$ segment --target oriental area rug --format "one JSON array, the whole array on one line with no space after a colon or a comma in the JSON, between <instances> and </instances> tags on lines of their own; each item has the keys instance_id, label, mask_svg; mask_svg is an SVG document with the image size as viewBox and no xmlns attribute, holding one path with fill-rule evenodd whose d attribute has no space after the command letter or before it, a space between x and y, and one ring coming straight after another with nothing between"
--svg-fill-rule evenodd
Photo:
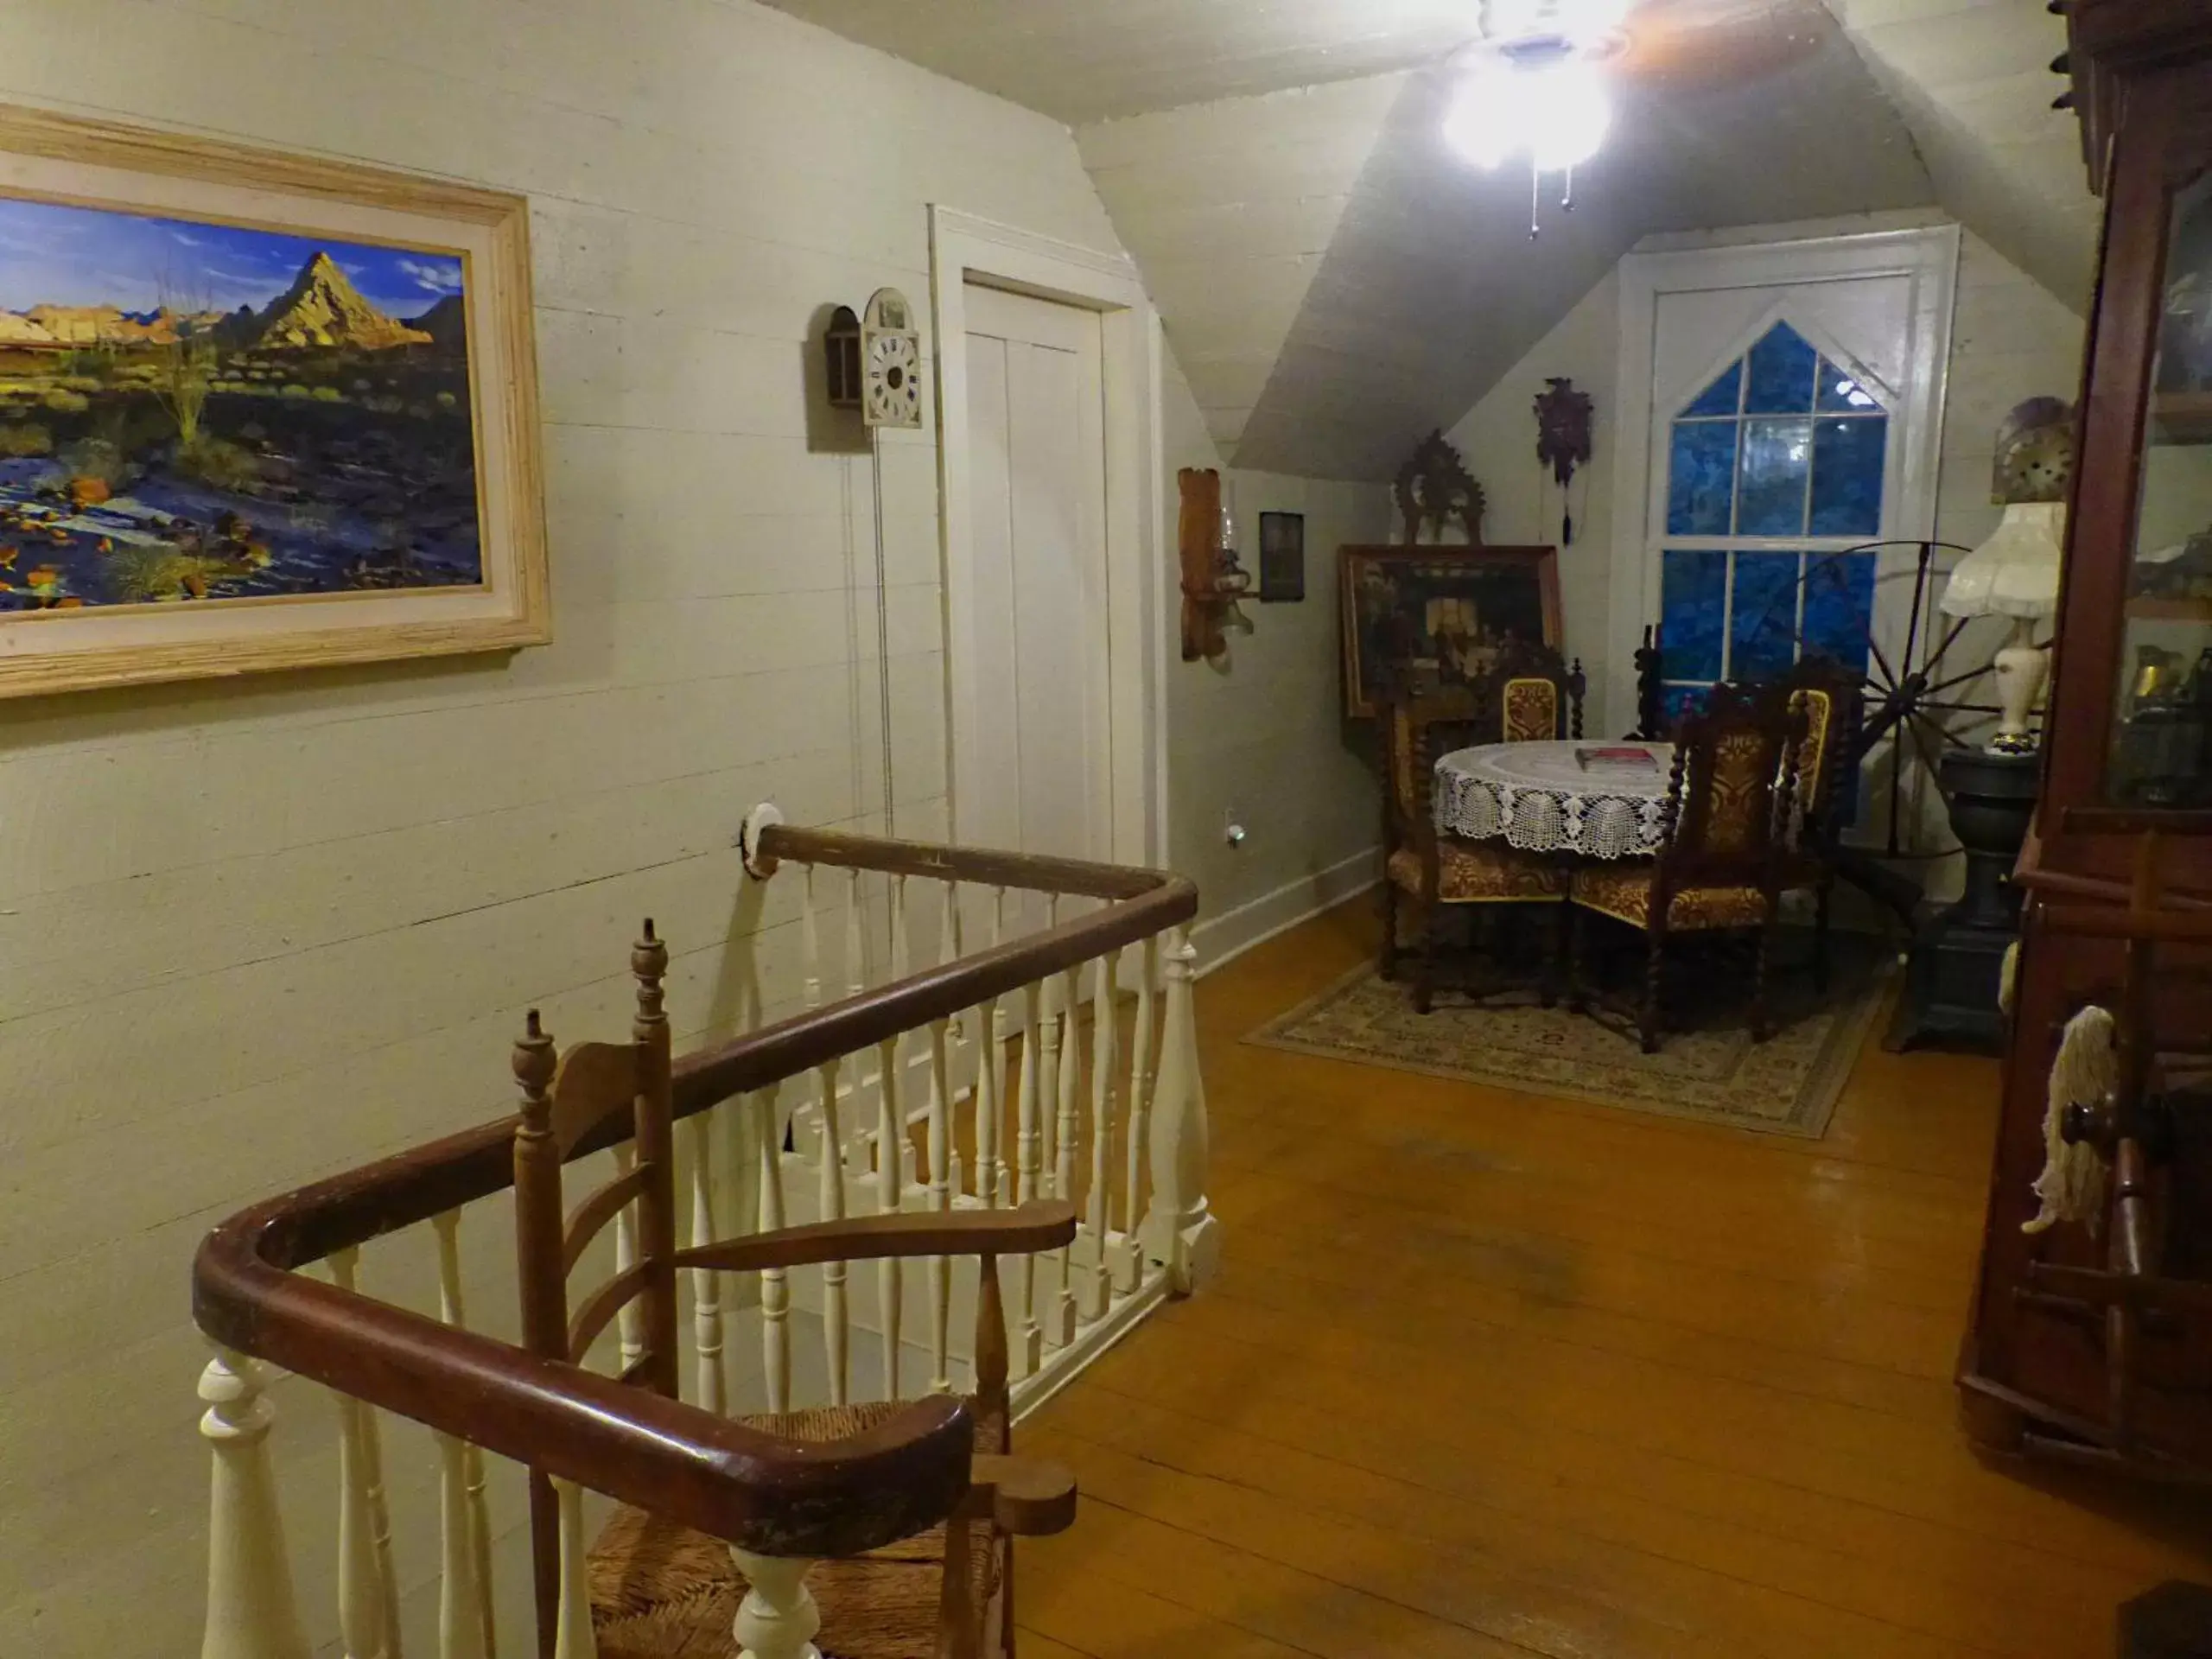
<instances>
[{"instance_id":1,"label":"oriental area rug","mask_svg":"<svg viewBox=\"0 0 2212 1659\"><path fill-rule=\"evenodd\" d=\"M1778 976L1770 992L1776 1027L1765 1044L1754 1044L1738 1009L1667 1031L1657 1054L1643 1055L1634 1035L1591 1014L1537 1006L1533 999L1476 1001L1440 988L1430 1015L1415 1014L1406 985L1382 981L1370 963L1246 1038L1255 1046L1805 1140L1821 1138L1863 1042L1884 1004L1891 963L1868 940L1840 938L1829 991L1816 995L1802 969Z\"/></svg>"}]
</instances>

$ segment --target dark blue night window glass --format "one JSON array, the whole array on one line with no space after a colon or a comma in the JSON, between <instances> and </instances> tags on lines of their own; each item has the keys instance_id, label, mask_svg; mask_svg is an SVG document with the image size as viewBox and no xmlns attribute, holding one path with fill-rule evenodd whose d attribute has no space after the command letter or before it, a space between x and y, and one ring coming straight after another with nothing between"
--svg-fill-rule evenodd
<instances>
[{"instance_id":1,"label":"dark blue night window glass","mask_svg":"<svg viewBox=\"0 0 2212 1659\"><path fill-rule=\"evenodd\" d=\"M1820 412L1875 411L1882 407L1878 399L1847 372L1823 357L1820 361L1818 372L1818 392L1815 408Z\"/></svg>"},{"instance_id":2,"label":"dark blue night window glass","mask_svg":"<svg viewBox=\"0 0 2212 1659\"><path fill-rule=\"evenodd\" d=\"M1738 473L1738 497L1735 533L1743 536L1800 537L1805 533L1807 481L1811 461L1812 422L1802 418L1792 420L1745 420Z\"/></svg>"},{"instance_id":3,"label":"dark blue night window glass","mask_svg":"<svg viewBox=\"0 0 2212 1659\"><path fill-rule=\"evenodd\" d=\"M1662 687L1662 728L1670 733L1685 715L1702 710L1711 688L1704 684L1669 684Z\"/></svg>"},{"instance_id":4,"label":"dark blue night window glass","mask_svg":"<svg viewBox=\"0 0 2212 1659\"><path fill-rule=\"evenodd\" d=\"M1737 553L1730 630L1732 647L1728 669L1729 677L1739 681L1771 677L1789 671L1796 658L1798 553Z\"/></svg>"},{"instance_id":5,"label":"dark blue night window glass","mask_svg":"<svg viewBox=\"0 0 2212 1659\"><path fill-rule=\"evenodd\" d=\"M1803 579L1803 643L1806 655L1825 655L1859 676L1867 671L1877 556L1872 552L1809 556Z\"/></svg>"},{"instance_id":6,"label":"dark blue night window glass","mask_svg":"<svg viewBox=\"0 0 2212 1659\"><path fill-rule=\"evenodd\" d=\"M1738 413L1740 399L1744 363L1739 359L1733 363L1681 413L1687 417L1710 416L1732 416Z\"/></svg>"},{"instance_id":7,"label":"dark blue night window glass","mask_svg":"<svg viewBox=\"0 0 2212 1659\"><path fill-rule=\"evenodd\" d=\"M1745 412L1752 414L1802 414L1812 411L1818 353L1802 336L1787 323L1778 323L1749 352Z\"/></svg>"},{"instance_id":8,"label":"dark blue night window glass","mask_svg":"<svg viewBox=\"0 0 2212 1659\"><path fill-rule=\"evenodd\" d=\"M1673 427L1668 522L1669 535L1728 535L1735 461L1737 422L1678 423Z\"/></svg>"},{"instance_id":9,"label":"dark blue night window glass","mask_svg":"<svg viewBox=\"0 0 2212 1659\"><path fill-rule=\"evenodd\" d=\"M1725 551L1672 549L1663 552L1660 642L1663 655L1663 671L1669 678L1706 681L1719 680L1723 671L1723 645L1726 630L1728 554Z\"/></svg>"},{"instance_id":10,"label":"dark blue night window glass","mask_svg":"<svg viewBox=\"0 0 2212 1659\"><path fill-rule=\"evenodd\" d=\"M1879 535L1888 421L1885 416L1820 419L1815 428L1810 533L1816 536L1855 536L1871 537Z\"/></svg>"}]
</instances>

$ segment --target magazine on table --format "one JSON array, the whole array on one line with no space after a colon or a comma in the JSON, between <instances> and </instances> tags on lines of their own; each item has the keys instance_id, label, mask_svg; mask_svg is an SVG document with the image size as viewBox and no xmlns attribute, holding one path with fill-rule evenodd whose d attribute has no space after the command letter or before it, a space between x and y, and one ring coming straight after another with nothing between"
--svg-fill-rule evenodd
<instances>
[{"instance_id":1,"label":"magazine on table","mask_svg":"<svg viewBox=\"0 0 2212 1659\"><path fill-rule=\"evenodd\" d=\"M1648 775L1658 770L1657 759L1649 748L1637 746L1578 747L1574 752L1578 765L1586 772L1621 775Z\"/></svg>"}]
</instances>

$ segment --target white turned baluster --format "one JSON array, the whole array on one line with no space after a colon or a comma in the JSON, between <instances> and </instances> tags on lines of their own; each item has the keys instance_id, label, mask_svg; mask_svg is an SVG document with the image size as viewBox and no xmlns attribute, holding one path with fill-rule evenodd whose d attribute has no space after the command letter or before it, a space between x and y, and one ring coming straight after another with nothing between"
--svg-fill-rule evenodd
<instances>
[{"instance_id":1,"label":"white turned baluster","mask_svg":"<svg viewBox=\"0 0 2212 1659\"><path fill-rule=\"evenodd\" d=\"M702 1408L720 1415L728 1410L726 1375L723 1361L723 1328L719 1274L698 1269L692 1275L697 1402ZM696 1248L717 1241L719 1228L712 1114L702 1112L684 1122L691 1166L690 1243Z\"/></svg>"},{"instance_id":2,"label":"white turned baluster","mask_svg":"<svg viewBox=\"0 0 2212 1659\"><path fill-rule=\"evenodd\" d=\"M1077 1109L1081 1067L1077 1026L1080 997L1079 969L1064 970L1058 976L1059 1036L1056 1087L1057 1108L1052 1133L1052 1197L1072 1202L1076 1191ZM1073 1340L1077 1320L1069 1247L1063 1246L1051 1253L1052 1276L1045 1317L1048 1341L1063 1347Z\"/></svg>"},{"instance_id":3,"label":"white turned baluster","mask_svg":"<svg viewBox=\"0 0 2212 1659\"><path fill-rule=\"evenodd\" d=\"M963 1190L963 1160L958 1147L951 1140L950 1122L953 1107L951 1072L949 1063L933 1077L932 1115L942 1100L946 1120L947 1154L942 1180L949 1193ZM941 884L939 964L950 967L958 961L961 937L957 882L949 879ZM948 1041L955 1051L965 1039L965 1020L956 1014L950 1024ZM940 1178L932 1173L933 1183Z\"/></svg>"},{"instance_id":4,"label":"white turned baluster","mask_svg":"<svg viewBox=\"0 0 2212 1659\"><path fill-rule=\"evenodd\" d=\"M644 1357L642 1302L633 1297L618 1311L620 1373L625 1375ZM625 1204L614 1218L616 1273L627 1273L638 1262L635 1205ZM613 1149L613 1160L619 1176L627 1176L635 1166L635 1143L626 1140Z\"/></svg>"},{"instance_id":5,"label":"white turned baluster","mask_svg":"<svg viewBox=\"0 0 2212 1659\"><path fill-rule=\"evenodd\" d=\"M865 962L866 939L858 870L846 869L846 906L844 942L847 996L857 997L868 986ZM856 1123L853 1147L838 1147L840 1159L865 1159L868 1138L864 1126ZM856 1173L865 1179L868 1166L864 1163L854 1165Z\"/></svg>"},{"instance_id":6,"label":"white turned baluster","mask_svg":"<svg viewBox=\"0 0 2212 1659\"><path fill-rule=\"evenodd\" d=\"M974 1192L988 1207L999 1207L1008 1204L1007 1170L1001 1135L1007 1059L1007 1023L1004 999L994 996L986 1001L978 1024L985 1051L980 1058L976 1109L976 1174ZM1007 890L1002 887L994 889L988 944L993 950L1003 944Z\"/></svg>"},{"instance_id":7,"label":"white turned baluster","mask_svg":"<svg viewBox=\"0 0 2212 1659\"><path fill-rule=\"evenodd\" d=\"M1192 990L1194 952L1179 927L1167 931L1164 953L1165 1008L1161 1053L1148 1143L1152 1191L1145 1229L1147 1248L1166 1264L1174 1293L1185 1295L1211 1276L1217 1264L1219 1248L1217 1220L1211 1216L1206 1192L1209 1156L1209 1131L1196 1033Z\"/></svg>"},{"instance_id":8,"label":"white turned baluster","mask_svg":"<svg viewBox=\"0 0 2212 1659\"><path fill-rule=\"evenodd\" d=\"M382 1478L379 1433L373 1408L357 1398L336 1394L340 1416L339 1618L347 1659L398 1659L397 1591L391 1567L388 1506ZM328 1263L334 1284L348 1294L356 1292L357 1249L348 1247L332 1253Z\"/></svg>"},{"instance_id":9,"label":"white turned baluster","mask_svg":"<svg viewBox=\"0 0 2212 1659\"><path fill-rule=\"evenodd\" d=\"M1113 1268L1115 1294L1127 1295L1138 1288L1142 1269L1142 1250L1140 1238L1147 1115L1154 1084L1152 1071L1155 1010L1154 982L1158 967L1155 937L1144 939L1139 949L1139 976L1129 1077L1126 1166L1122 1211L1122 1234L1115 1245Z\"/></svg>"},{"instance_id":10,"label":"white turned baluster","mask_svg":"<svg viewBox=\"0 0 2212 1659\"><path fill-rule=\"evenodd\" d=\"M929 1166L928 1200L931 1210L942 1212L950 1208L950 1111L947 1054L947 1021L938 1019L929 1023L928 1035L931 1091L927 1135ZM926 1274L931 1302L931 1330L933 1391L950 1392L950 1275L949 1256L935 1254L926 1259Z\"/></svg>"},{"instance_id":11,"label":"white turned baluster","mask_svg":"<svg viewBox=\"0 0 2212 1659\"><path fill-rule=\"evenodd\" d=\"M582 1490L574 1484L556 1478L551 1482L557 1501L559 1588L553 1659L596 1659L595 1635L590 1612L588 1559L583 1531Z\"/></svg>"},{"instance_id":12,"label":"white turned baluster","mask_svg":"<svg viewBox=\"0 0 2212 1659\"><path fill-rule=\"evenodd\" d=\"M843 1220L846 1211L842 1161L838 1154L841 1135L837 1105L838 1063L834 1058L817 1069L817 1098L823 1151L818 1165L818 1219L825 1223ZM835 1257L823 1264L823 1320L830 1405L843 1407L848 1402L849 1362L846 1263Z\"/></svg>"},{"instance_id":13,"label":"white turned baluster","mask_svg":"<svg viewBox=\"0 0 2212 1659\"><path fill-rule=\"evenodd\" d=\"M497 1650L490 1573L488 1516L480 1450L455 1435L436 1435L440 1460L442 1571L439 1627L441 1659L494 1659ZM448 1211L433 1218L438 1250L441 1319L451 1327L466 1328L458 1242L459 1211Z\"/></svg>"},{"instance_id":14,"label":"white turned baluster","mask_svg":"<svg viewBox=\"0 0 2212 1659\"><path fill-rule=\"evenodd\" d=\"M1016 1203L1027 1204L1040 1197L1041 1155L1039 1122L1042 1113L1040 982L1033 980L1022 987L1020 1065L1016 1111ZM1036 1256L1026 1252L1015 1257L1017 1293L1021 1322L1011 1359L1019 1376L1033 1375L1041 1363L1041 1333L1035 1306Z\"/></svg>"},{"instance_id":15,"label":"white turned baluster","mask_svg":"<svg viewBox=\"0 0 2212 1659\"><path fill-rule=\"evenodd\" d=\"M812 1640L821 1624L818 1607L804 1580L813 1563L806 1560L756 1555L732 1546L731 1556L749 1586L732 1626L741 1659L822 1659Z\"/></svg>"},{"instance_id":16,"label":"white turned baluster","mask_svg":"<svg viewBox=\"0 0 2212 1659\"><path fill-rule=\"evenodd\" d=\"M791 1373L788 1321L790 1301L787 1269L771 1267L761 1273L762 1335L764 1376L770 1412L789 1411ZM772 1086L758 1096L754 1107L760 1113L758 1226L763 1235L781 1230L785 1224L778 1090Z\"/></svg>"},{"instance_id":17,"label":"white turned baluster","mask_svg":"<svg viewBox=\"0 0 2212 1659\"><path fill-rule=\"evenodd\" d=\"M207 1406L199 1429L212 1448L207 1600L200 1659L308 1659L309 1646L300 1623L267 1441L274 1409L263 1394L263 1370L257 1362L219 1346L199 1381L198 1395Z\"/></svg>"},{"instance_id":18,"label":"white turned baluster","mask_svg":"<svg viewBox=\"0 0 2212 1659\"><path fill-rule=\"evenodd\" d=\"M1115 956L1109 952L1094 963L1093 1038L1091 1070L1090 1181L1084 1216L1095 1254L1084 1276L1080 1313L1086 1320L1103 1316L1109 1300L1109 1273L1106 1249L1111 1218L1109 1205L1112 1145L1116 1116L1115 1069L1117 1055L1115 999Z\"/></svg>"},{"instance_id":19,"label":"white turned baluster","mask_svg":"<svg viewBox=\"0 0 2212 1659\"><path fill-rule=\"evenodd\" d=\"M802 1007L810 1012L822 1007L823 994L822 952L815 893L815 866L809 864L802 867ZM806 1149L806 1129L819 1138L820 1128L815 1102L802 1100L794 1102L794 1150L803 1154Z\"/></svg>"},{"instance_id":20,"label":"white turned baluster","mask_svg":"<svg viewBox=\"0 0 2212 1659\"><path fill-rule=\"evenodd\" d=\"M898 1079L898 1043L895 1038L878 1044L879 1084L879 1117L874 1176L878 1213L893 1214L901 1208L901 1160L898 1147L903 1137ZM901 1277L899 1260L887 1255L878 1261L878 1284L886 1399L899 1399Z\"/></svg>"}]
</instances>

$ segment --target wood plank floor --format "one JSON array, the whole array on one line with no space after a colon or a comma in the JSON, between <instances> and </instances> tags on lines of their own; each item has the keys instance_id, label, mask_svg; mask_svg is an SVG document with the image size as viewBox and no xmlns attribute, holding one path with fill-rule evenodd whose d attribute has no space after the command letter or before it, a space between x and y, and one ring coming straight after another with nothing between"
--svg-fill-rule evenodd
<instances>
[{"instance_id":1,"label":"wood plank floor","mask_svg":"<svg viewBox=\"0 0 2212 1659\"><path fill-rule=\"evenodd\" d=\"M1031 1659L1367 1659L1368 1656L2110 1656L2114 1605L2166 1577L2212 1577L2212 1533L2201 1497L2122 1488L2083 1473L1983 1465L1956 1433L1948 1375L1973 1275L1997 1094L1993 1062L1865 1052L1822 1141L1771 1138L1251 1047L1243 1034L1336 978L1372 947L1364 906L1311 921L1203 982L1198 997L1228 1265L1214 1287L1157 1317L1030 1421L1023 1445L1077 1470L1084 1504L1071 1535L1026 1546L1018 1610Z\"/></svg>"}]
</instances>

